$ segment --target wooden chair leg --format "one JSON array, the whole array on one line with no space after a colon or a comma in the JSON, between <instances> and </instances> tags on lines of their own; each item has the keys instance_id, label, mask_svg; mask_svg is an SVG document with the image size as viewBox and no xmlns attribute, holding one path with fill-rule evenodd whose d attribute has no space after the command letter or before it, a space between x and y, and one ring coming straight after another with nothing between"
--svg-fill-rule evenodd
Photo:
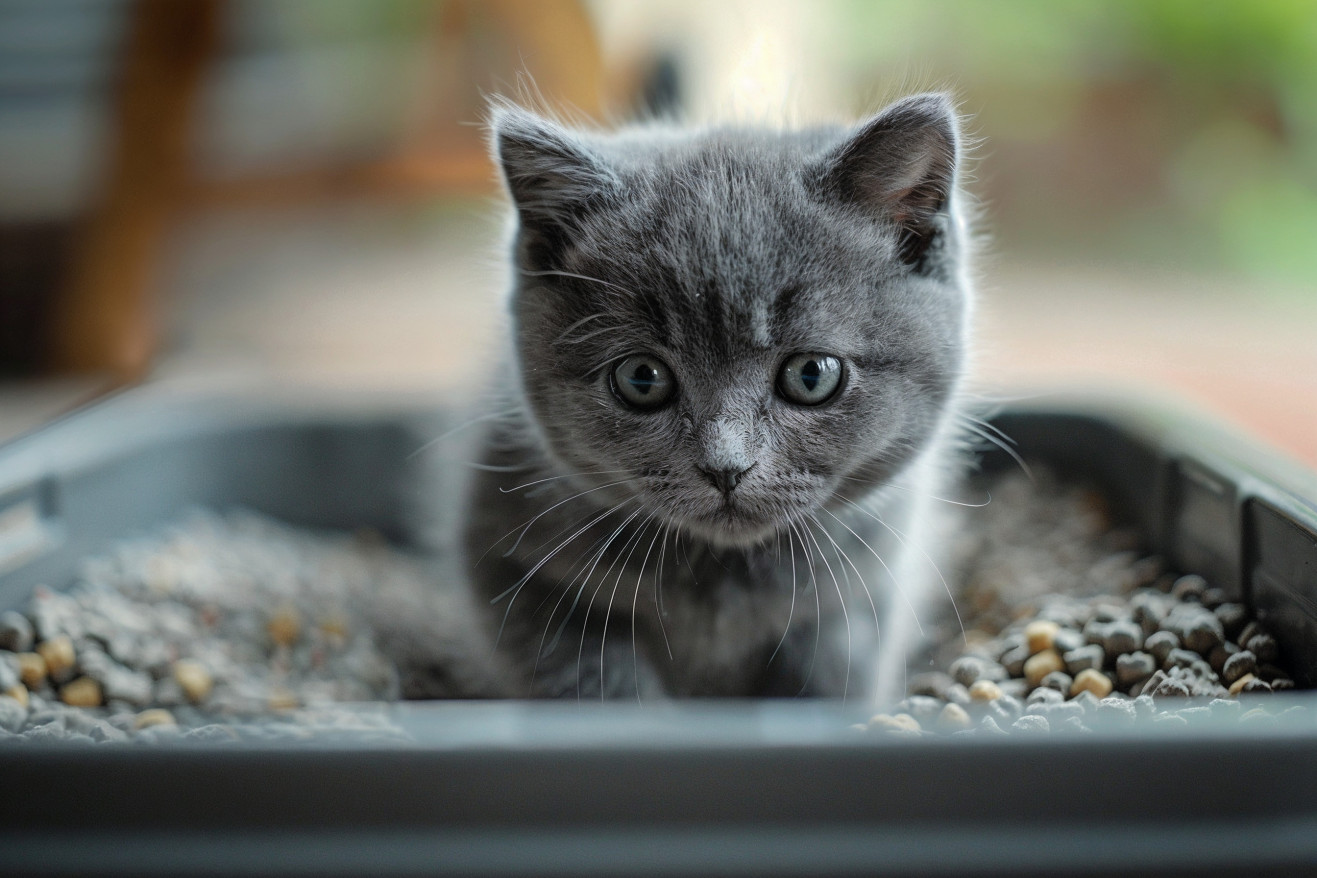
<instances>
[{"instance_id":1,"label":"wooden chair leg","mask_svg":"<svg viewBox=\"0 0 1317 878\"><path fill-rule=\"evenodd\" d=\"M223 0L138 0L134 7L125 50L104 188L82 231L67 286L57 304L52 351L52 367L64 372L109 372L121 378L137 378L148 368L158 342L153 287L163 242L186 181L196 100L218 36Z\"/></svg>"}]
</instances>

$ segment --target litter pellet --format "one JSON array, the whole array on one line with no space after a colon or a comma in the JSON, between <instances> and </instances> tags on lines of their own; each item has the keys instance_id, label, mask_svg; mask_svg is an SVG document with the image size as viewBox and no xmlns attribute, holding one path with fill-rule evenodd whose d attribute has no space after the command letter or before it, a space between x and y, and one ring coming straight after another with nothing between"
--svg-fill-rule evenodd
<instances>
[{"instance_id":1,"label":"litter pellet","mask_svg":"<svg viewBox=\"0 0 1317 878\"><path fill-rule=\"evenodd\" d=\"M1060 655L1053 649L1047 648L1031 656L1024 664L1024 677L1032 687L1039 685L1044 677L1053 672L1064 670L1065 664Z\"/></svg>"},{"instance_id":2,"label":"litter pellet","mask_svg":"<svg viewBox=\"0 0 1317 878\"><path fill-rule=\"evenodd\" d=\"M16 653L22 653L30 651L34 643L34 632L30 621L22 614L13 610L7 610L0 614L0 650Z\"/></svg>"},{"instance_id":3,"label":"litter pellet","mask_svg":"<svg viewBox=\"0 0 1317 878\"><path fill-rule=\"evenodd\" d=\"M972 721L969 715L963 707L954 703L947 703L937 718L936 724L939 729L946 731L957 731L970 728Z\"/></svg>"},{"instance_id":4,"label":"litter pellet","mask_svg":"<svg viewBox=\"0 0 1317 878\"><path fill-rule=\"evenodd\" d=\"M1102 646L1098 644L1089 644L1064 653L1063 658L1067 671L1073 676L1084 670L1101 668L1105 658L1105 652Z\"/></svg>"},{"instance_id":5,"label":"litter pellet","mask_svg":"<svg viewBox=\"0 0 1317 878\"><path fill-rule=\"evenodd\" d=\"M19 665L20 679L27 688L35 690L44 684L47 676L47 664L41 654L34 652L18 653L16 658Z\"/></svg>"},{"instance_id":6,"label":"litter pellet","mask_svg":"<svg viewBox=\"0 0 1317 878\"><path fill-rule=\"evenodd\" d=\"M1070 695L1076 695L1082 691L1089 691L1099 699L1107 697L1113 689L1113 685L1110 679L1103 672L1093 669L1087 669L1082 671L1075 677L1070 691Z\"/></svg>"},{"instance_id":7,"label":"litter pellet","mask_svg":"<svg viewBox=\"0 0 1317 878\"><path fill-rule=\"evenodd\" d=\"M1201 603L1203 595L1207 588L1207 584L1203 577L1193 574L1189 574L1180 577L1173 583L1171 591L1172 596L1181 601L1195 601Z\"/></svg>"},{"instance_id":8,"label":"litter pellet","mask_svg":"<svg viewBox=\"0 0 1317 878\"><path fill-rule=\"evenodd\" d=\"M1221 674L1222 680L1229 687L1246 674L1251 675L1257 670L1257 663L1255 655L1250 650L1242 650L1226 660Z\"/></svg>"},{"instance_id":9,"label":"litter pellet","mask_svg":"<svg viewBox=\"0 0 1317 878\"><path fill-rule=\"evenodd\" d=\"M897 730L914 731L918 732L921 728L920 723L910 715L905 713L892 714L877 714L870 718L867 724L868 728L883 731Z\"/></svg>"},{"instance_id":10,"label":"litter pellet","mask_svg":"<svg viewBox=\"0 0 1317 878\"><path fill-rule=\"evenodd\" d=\"M6 697L11 698L26 708L29 704L30 700L30 693L26 686L20 684L5 690L2 694Z\"/></svg>"},{"instance_id":11,"label":"litter pellet","mask_svg":"<svg viewBox=\"0 0 1317 878\"><path fill-rule=\"evenodd\" d=\"M195 703L204 702L209 695L213 687L213 677L203 664L194 660L186 659L180 659L173 664L173 677L188 699Z\"/></svg>"},{"instance_id":12,"label":"litter pellet","mask_svg":"<svg viewBox=\"0 0 1317 878\"><path fill-rule=\"evenodd\" d=\"M1063 671L1053 671L1042 678L1039 682L1039 687L1054 689L1063 693L1069 693L1074 679L1068 674Z\"/></svg>"},{"instance_id":13,"label":"litter pellet","mask_svg":"<svg viewBox=\"0 0 1317 878\"><path fill-rule=\"evenodd\" d=\"M278 609L271 617L267 625L267 632L274 643L281 646L290 646L297 642L301 633L301 620L300 615L294 607L285 606Z\"/></svg>"},{"instance_id":14,"label":"litter pellet","mask_svg":"<svg viewBox=\"0 0 1317 878\"><path fill-rule=\"evenodd\" d=\"M76 707L99 707L103 702L103 692L101 686L96 680L85 676L74 679L60 688L60 699L66 704Z\"/></svg>"},{"instance_id":15,"label":"litter pellet","mask_svg":"<svg viewBox=\"0 0 1317 878\"><path fill-rule=\"evenodd\" d=\"M59 635L37 644L36 652L44 662L46 674L58 681L72 671L76 661L76 655L72 639L65 635Z\"/></svg>"},{"instance_id":16,"label":"litter pellet","mask_svg":"<svg viewBox=\"0 0 1317 878\"><path fill-rule=\"evenodd\" d=\"M1143 639L1140 628L1134 623L1130 621L1118 621L1110 623L1102 644L1108 659L1112 661L1120 655L1134 651L1140 647Z\"/></svg>"},{"instance_id":17,"label":"litter pellet","mask_svg":"<svg viewBox=\"0 0 1317 878\"><path fill-rule=\"evenodd\" d=\"M1137 651L1118 656L1116 660L1116 672L1118 684L1124 689L1128 689L1150 677L1156 669L1156 662L1153 656L1147 652Z\"/></svg>"},{"instance_id":18,"label":"litter pellet","mask_svg":"<svg viewBox=\"0 0 1317 878\"><path fill-rule=\"evenodd\" d=\"M1222 707L1206 708L1209 699L1236 706L1239 695L1252 698L1295 686L1273 634L1225 590L1196 574L1174 575L1161 560L1137 554L1137 540L1112 525L1090 505L1093 494L1068 488L1045 474L1030 486L1010 474L984 486L995 501L974 514L998 517L967 538L960 568L964 582L957 623L974 632L972 662L962 661L953 646L928 650L933 667L952 668L965 681L981 656L993 657L1005 678L993 680L999 689L1020 694L1025 716L1007 716L999 701L961 703L972 719L991 716L998 727L1013 734L1039 725L1027 717L1046 718L1053 729L1096 722L1099 727L1147 721L1170 713L1176 718L1159 720L1162 728L1227 716ZM937 703L947 703L946 688L926 693ZM1255 642L1267 659L1245 649ZM945 642L956 643L954 627Z\"/></svg>"},{"instance_id":19,"label":"litter pellet","mask_svg":"<svg viewBox=\"0 0 1317 878\"><path fill-rule=\"evenodd\" d=\"M1240 717L1240 722L1254 724L1260 726L1273 726L1277 724L1277 718L1261 708L1253 708L1243 713Z\"/></svg>"},{"instance_id":20,"label":"litter pellet","mask_svg":"<svg viewBox=\"0 0 1317 878\"><path fill-rule=\"evenodd\" d=\"M952 663L948 670L951 677L957 682L968 688L984 674L985 662L977 656L963 656Z\"/></svg>"},{"instance_id":21,"label":"litter pellet","mask_svg":"<svg viewBox=\"0 0 1317 878\"><path fill-rule=\"evenodd\" d=\"M159 708L155 708L142 711L137 714L132 726L137 729L144 729L164 725L176 725L175 717L170 711Z\"/></svg>"},{"instance_id":22,"label":"litter pellet","mask_svg":"<svg viewBox=\"0 0 1317 878\"><path fill-rule=\"evenodd\" d=\"M1274 638L1266 633L1258 633L1249 639L1243 646L1255 655L1259 663L1269 663L1277 661L1279 657L1279 648Z\"/></svg>"},{"instance_id":23,"label":"litter pellet","mask_svg":"<svg viewBox=\"0 0 1317 878\"><path fill-rule=\"evenodd\" d=\"M0 729L13 733L19 732L25 723L28 713L26 704L6 695L0 695Z\"/></svg>"},{"instance_id":24,"label":"litter pellet","mask_svg":"<svg viewBox=\"0 0 1317 878\"><path fill-rule=\"evenodd\" d=\"M1055 637L1060 628L1057 623L1049 620L1036 620L1025 626L1024 634L1029 651L1031 655L1053 647Z\"/></svg>"},{"instance_id":25,"label":"litter pellet","mask_svg":"<svg viewBox=\"0 0 1317 878\"><path fill-rule=\"evenodd\" d=\"M1180 639L1174 632L1159 630L1147 636L1144 645L1145 650L1151 654L1159 665L1164 664L1171 651L1181 647Z\"/></svg>"},{"instance_id":26,"label":"litter pellet","mask_svg":"<svg viewBox=\"0 0 1317 878\"><path fill-rule=\"evenodd\" d=\"M1038 704L1059 703L1065 700L1066 694L1058 690L1047 687L1040 686L1028 694L1025 703L1028 705Z\"/></svg>"},{"instance_id":27,"label":"litter pellet","mask_svg":"<svg viewBox=\"0 0 1317 878\"><path fill-rule=\"evenodd\" d=\"M1047 733L1050 729L1050 725L1047 719L1043 716L1035 714L1026 714L1012 723L1011 728L1017 731L1027 733Z\"/></svg>"}]
</instances>

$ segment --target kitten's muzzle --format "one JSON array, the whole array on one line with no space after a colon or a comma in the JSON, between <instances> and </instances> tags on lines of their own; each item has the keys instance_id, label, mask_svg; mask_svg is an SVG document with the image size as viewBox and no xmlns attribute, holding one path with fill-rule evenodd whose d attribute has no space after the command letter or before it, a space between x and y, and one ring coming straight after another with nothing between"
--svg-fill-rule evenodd
<instances>
[{"instance_id":1,"label":"kitten's muzzle","mask_svg":"<svg viewBox=\"0 0 1317 878\"><path fill-rule=\"evenodd\" d=\"M747 467L708 468L701 466L698 471L725 496L729 495L737 486L744 475L754 468L757 463L752 463Z\"/></svg>"}]
</instances>

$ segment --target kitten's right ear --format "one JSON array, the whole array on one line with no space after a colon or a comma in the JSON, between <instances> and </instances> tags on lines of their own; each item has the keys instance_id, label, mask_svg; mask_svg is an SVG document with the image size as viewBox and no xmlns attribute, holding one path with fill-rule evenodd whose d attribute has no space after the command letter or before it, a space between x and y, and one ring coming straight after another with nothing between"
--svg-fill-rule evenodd
<instances>
[{"instance_id":1,"label":"kitten's right ear","mask_svg":"<svg viewBox=\"0 0 1317 878\"><path fill-rule=\"evenodd\" d=\"M492 108L490 125L496 159L523 225L533 230L559 235L570 230L574 220L593 202L609 194L618 183L611 170L578 138L566 129L525 109L506 103L498 103Z\"/></svg>"}]
</instances>

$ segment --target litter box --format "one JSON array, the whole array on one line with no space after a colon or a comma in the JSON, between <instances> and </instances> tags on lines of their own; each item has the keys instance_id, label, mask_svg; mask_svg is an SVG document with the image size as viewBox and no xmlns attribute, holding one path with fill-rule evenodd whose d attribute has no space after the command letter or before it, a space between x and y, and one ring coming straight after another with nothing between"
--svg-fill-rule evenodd
<instances>
[{"instance_id":1,"label":"litter box","mask_svg":"<svg viewBox=\"0 0 1317 878\"><path fill-rule=\"evenodd\" d=\"M1303 721L1256 728L1235 723L1160 734L1141 728L1079 736L903 740L855 734L856 706L800 701L636 705L497 702L399 704L389 712L414 743L220 747L0 747L0 871L7 875L423 875L1157 875L1317 875L1317 697L1302 690L1317 685L1317 478L1212 427L1156 407L1120 401L1010 409L994 419L1023 454L1100 485L1113 508L1178 569L1199 573L1250 606L1278 637L1301 690L1269 697L1309 706ZM442 531L444 509L426 509L437 472L419 449L453 423L434 397L321 394L178 394L142 387L105 400L0 448L0 609L18 606L37 585L67 586L79 562L115 540L167 522L191 507L248 507L294 524L341 529L370 528L401 545L415 545ZM987 469L1011 465L996 451L981 459Z\"/></svg>"}]
</instances>

